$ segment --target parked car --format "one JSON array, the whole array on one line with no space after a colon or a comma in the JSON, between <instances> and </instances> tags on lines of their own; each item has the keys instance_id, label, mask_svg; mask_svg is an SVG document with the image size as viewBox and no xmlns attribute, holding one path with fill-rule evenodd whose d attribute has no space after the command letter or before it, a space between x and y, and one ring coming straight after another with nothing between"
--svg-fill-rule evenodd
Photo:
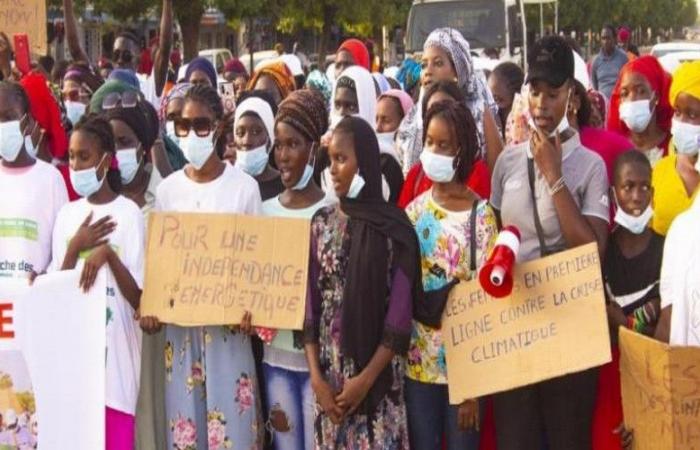
<instances>
[{"instance_id":1,"label":"parked car","mask_svg":"<svg viewBox=\"0 0 700 450\"><path fill-rule=\"evenodd\" d=\"M659 62L666 71L672 74L682 63L695 61L700 59L700 51L682 51L680 52L675 52L669 53L659 58Z\"/></svg>"},{"instance_id":2,"label":"parked car","mask_svg":"<svg viewBox=\"0 0 700 450\"><path fill-rule=\"evenodd\" d=\"M231 51L225 48L221 48L217 49L209 49L200 51L198 55L208 59L216 69L217 73L221 74L226 63L233 58Z\"/></svg>"},{"instance_id":3,"label":"parked car","mask_svg":"<svg viewBox=\"0 0 700 450\"><path fill-rule=\"evenodd\" d=\"M663 43L657 44L652 47L651 54L652 55L658 58L660 58L668 54L677 52L696 51L700 51L700 43L696 42L681 41L679 42L673 42Z\"/></svg>"}]
</instances>

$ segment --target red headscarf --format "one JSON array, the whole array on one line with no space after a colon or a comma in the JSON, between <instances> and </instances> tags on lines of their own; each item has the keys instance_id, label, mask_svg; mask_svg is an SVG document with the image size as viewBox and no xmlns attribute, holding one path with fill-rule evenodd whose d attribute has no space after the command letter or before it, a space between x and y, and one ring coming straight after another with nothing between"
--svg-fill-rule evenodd
<instances>
[{"instance_id":1,"label":"red headscarf","mask_svg":"<svg viewBox=\"0 0 700 450\"><path fill-rule=\"evenodd\" d=\"M338 52L342 50L346 50L351 54L356 65L362 66L369 71L371 71L370 64L370 58L369 53L367 48L363 42L357 39L349 39L344 41L338 49Z\"/></svg>"},{"instance_id":2,"label":"red headscarf","mask_svg":"<svg viewBox=\"0 0 700 450\"><path fill-rule=\"evenodd\" d=\"M656 57L649 55L645 55L627 63L622 69L610 100L610 104L608 120L608 129L629 136L630 132L626 125L620 118L619 114L621 85L623 77L629 73L637 73L642 75L650 84L653 90L656 92L658 100L655 110L656 114L656 122L660 129L667 133L670 131L673 114L673 110L669 102L669 94L672 78L661 66Z\"/></svg>"},{"instance_id":3,"label":"red headscarf","mask_svg":"<svg viewBox=\"0 0 700 450\"><path fill-rule=\"evenodd\" d=\"M68 138L61 122L61 114L57 103L48 87L46 78L40 72L30 72L21 79L20 83L24 89L29 99L31 114L38 124L44 130L51 154L54 158L62 159L66 154L68 146Z\"/></svg>"}]
</instances>

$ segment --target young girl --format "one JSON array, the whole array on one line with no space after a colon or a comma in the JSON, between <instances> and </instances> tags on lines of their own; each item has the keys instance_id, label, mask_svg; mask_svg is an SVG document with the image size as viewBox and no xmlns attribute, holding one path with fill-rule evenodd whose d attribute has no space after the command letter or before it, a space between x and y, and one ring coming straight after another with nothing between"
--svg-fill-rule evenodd
<instances>
[{"instance_id":1,"label":"young girl","mask_svg":"<svg viewBox=\"0 0 700 450\"><path fill-rule=\"evenodd\" d=\"M259 429L257 380L250 342L245 335L223 326L183 327L167 324L165 350L166 362L166 415L171 432L167 435L167 448L225 448L234 444L246 449L259 447ZM184 169L174 173L161 183L156 194L156 210L167 211L258 215L261 207L260 194L255 180L236 167L221 161L215 148L224 141L219 131L223 113L223 107L216 90L205 85L192 86L187 93L181 119L176 120L175 131L180 136L183 150L190 163ZM161 327L156 317L143 317L140 325L151 333ZM247 314L243 322L249 322L251 317Z\"/></svg>"},{"instance_id":2,"label":"young girl","mask_svg":"<svg viewBox=\"0 0 700 450\"><path fill-rule=\"evenodd\" d=\"M598 391L598 400L593 426L594 449L620 449L620 436L614 432L622 422L622 410L617 339L619 327L626 327L648 336L653 336L660 311L659 284L664 243L664 238L653 231L649 226L653 212L651 206L653 191L651 184L651 166L647 158L640 152L633 150L622 154L615 163L612 193L617 209L614 220L616 224L613 230L604 260L603 272L608 303L607 308L611 332L613 362L601 368Z\"/></svg>"},{"instance_id":3,"label":"young girl","mask_svg":"<svg viewBox=\"0 0 700 450\"><path fill-rule=\"evenodd\" d=\"M144 240L144 217L136 204L119 194L121 187L120 173L115 167L115 144L109 122L99 116L91 115L83 118L76 125L70 140L69 154L70 176L73 187L82 198L63 207L56 220L53 235L53 253L52 270L66 270L77 269L81 270L80 289L88 290L93 286L99 270L106 265L109 269L107 289L106 418L106 450L133 449L135 415L139 384L141 349L141 334L133 315L139 307L143 280Z\"/></svg>"},{"instance_id":4,"label":"young girl","mask_svg":"<svg viewBox=\"0 0 700 450\"><path fill-rule=\"evenodd\" d=\"M285 189L281 194L263 203L263 215L281 217L311 218L317 210L335 202L327 198L312 178L316 154L320 139L327 129L327 118L325 101L320 93L310 90L300 90L292 93L281 103L276 120L274 153L277 166L281 173ZM306 360L302 343L292 331L261 330L259 334L268 344L264 350L264 368L269 416L268 427L274 435L272 442L277 450L312 449L314 445L314 399Z\"/></svg>"},{"instance_id":5,"label":"young girl","mask_svg":"<svg viewBox=\"0 0 700 450\"><path fill-rule=\"evenodd\" d=\"M390 89L379 97L377 101L376 116L376 130L382 156L387 155L391 156L398 162L398 157L395 146L395 138L396 132L401 122L405 116L414 106L413 102L410 96L403 91L396 89Z\"/></svg>"},{"instance_id":6,"label":"young girl","mask_svg":"<svg viewBox=\"0 0 700 450\"><path fill-rule=\"evenodd\" d=\"M404 359L400 356L407 350L410 337L412 298L421 292L417 241L414 230L403 211L382 199L378 144L373 130L362 118L348 117L340 122L334 131L329 151L333 184L341 206L321 209L312 219L309 288L304 335L312 387L318 403L315 425L317 448L347 450L361 448L378 450L408 448L408 437L403 390Z\"/></svg>"},{"instance_id":7,"label":"young girl","mask_svg":"<svg viewBox=\"0 0 700 450\"><path fill-rule=\"evenodd\" d=\"M451 101L434 104L427 112L425 123L424 149L420 156L426 174L433 182L432 188L415 199L406 209L407 215L414 225L419 239L426 300L416 304L411 342L409 349L406 389L406 397L412 448L420 450L439 448L444 434L448 449L465 449L476 450L479 446L479 406L476 400L468 400L458 406L449 406L445 353L440 326L441 317L451 284L460 280L470 280L488 256L498 232L494 211L464 184L479 148L474 120L464 105Z\"/></svg>"}]
</instances>

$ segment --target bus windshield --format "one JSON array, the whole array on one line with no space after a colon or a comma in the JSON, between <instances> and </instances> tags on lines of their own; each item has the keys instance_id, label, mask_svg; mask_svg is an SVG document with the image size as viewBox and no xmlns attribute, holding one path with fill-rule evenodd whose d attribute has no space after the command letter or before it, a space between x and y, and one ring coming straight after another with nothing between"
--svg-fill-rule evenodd
<instances>
[{"instance_id":1,"label":"bus windshield","mask_svg":"<svg viewBox=\"0 0 700 450\"><path fill-rule=\"evenodd\" d=\"M422 50L424 42L430 32L437 28L448 27L459 30L467 40L472 48L505 48L505 14L503 1L485 0L462 0L460 1L438 1L422 3L413 3L409 16L407 30L407 51L414 52Z\"/></svg>"}]
</instances>

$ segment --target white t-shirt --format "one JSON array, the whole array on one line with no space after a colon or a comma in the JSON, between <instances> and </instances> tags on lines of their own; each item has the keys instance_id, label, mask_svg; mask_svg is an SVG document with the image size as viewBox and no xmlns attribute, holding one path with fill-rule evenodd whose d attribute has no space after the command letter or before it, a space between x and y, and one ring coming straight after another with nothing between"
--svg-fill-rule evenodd
<instances>
[{"instance_id":1,"label":"white t-shirt","mask_svg":"<svg viewBox=\"0 0 700 450\"><path fill-rule=\"evenodd\" d=\"M673 306L671 319L670 344L684 346L700 346L700 254L700 237L698 233L700 226L700 202L695 200L690 209L676 217L671 226L665 240L660 285L661 307Z\"/></svg>"},{"instance_id":2,"label":"white t-shirt","mask_svg":"<svg viewBox=\"0 0 700 450\"><path fill-rule=\"evenodd\" d=\"M160 183L157 190L156 199L156 210L163 211L195 212L210 213L231 213L255 215L259 215L261 211L261 197L257 182L251 177L235 166L226 163L224 171L217 179L207 183L198 183L187 177L184 169L173 173Z\"/></svg>"},{"instance_id":3,"label":"white t-shirt","mask_svg":"<svg viewBox=\"0 0 700 450\"><path fill-rule=\"evenodd\" d=\"M156 92L156 85L154 73L155 69L154 68L149 76L139 73L136 74L138 80L140 85L140 89L146 100L153 105L156 110L159 111L161 106L161 100L162 96L158 96Z\"/></svg>"},{"instance_id":4,"label":"white t-shirt","mask_svg":"<svg viewBox=\"0 0 700 450\"><path fill-rule=\"evenodd\" d=\"M68 201L68 194L62 177L57 169L44 161L38 160L32 166L23 168L8 168L0 165L0 229L0 278L26 278L32 270L40 274L45 270L51 259L51 241L54 222L59 211Z\"/></svg>"},{"instance_id":5,"label":"white t-shirt","mask_svg":"<svg viewBox=\"0 0 700 450\"><path fill-rule=\"evenodd\" d=\"M108 215L116 224L116 229L108 236L109 244L114 250L139 287L143 287L144 266L145 226L142 212L134 202L122 196L118 197L108 204L95 205L90 203L84 198L65 205L58 214L53 235L53 258L50 269L54 271L60 270L67 251L68 244L90 212L93 212L92 223ZM106 358L106 406L128 414L135 415L139 386L141 355L141 331L134 317L134 310L121 293L110 271L108 271L106 330L107 353ZM81 254L75 269L82 269L87 254Z\"/></svg>"}]
</instances>

